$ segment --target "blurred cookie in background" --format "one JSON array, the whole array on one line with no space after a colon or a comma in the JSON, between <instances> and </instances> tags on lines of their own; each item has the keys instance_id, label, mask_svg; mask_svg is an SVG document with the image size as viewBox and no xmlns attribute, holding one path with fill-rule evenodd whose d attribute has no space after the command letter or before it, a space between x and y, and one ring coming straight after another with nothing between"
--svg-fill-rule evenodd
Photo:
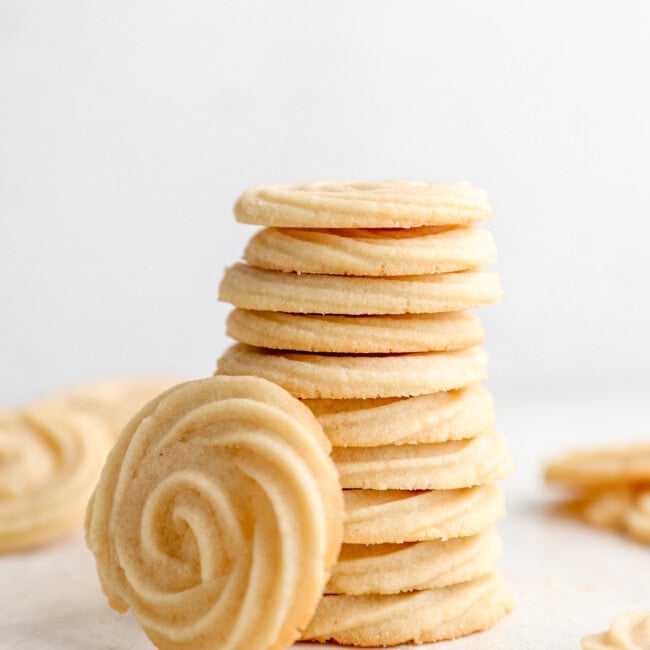
<instances>
[{"instance_id":1,"label":"blurred cookie in background","mask_svg":"<svg viewBox=\"0 0 650 650\"><path fill-rule=\"evenodd\" d=\"M108 379L49 394L37 402L0 412L0 552L23 550L51 542L82 524L88 500L100 476L105 459L125 424L149 401L176 383L173 379L151 378Z\"/></svg>"}]
</instances>

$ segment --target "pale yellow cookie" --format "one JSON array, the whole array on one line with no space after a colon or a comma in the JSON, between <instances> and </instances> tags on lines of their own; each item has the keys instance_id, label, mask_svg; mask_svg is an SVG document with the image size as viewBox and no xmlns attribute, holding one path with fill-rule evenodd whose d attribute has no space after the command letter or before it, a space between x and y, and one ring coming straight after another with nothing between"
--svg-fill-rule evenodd
<instances>
[{"instance_id":1,"label":"pale yellow cookie","mask_svg":"<svg viewBox=\"0 0 650 650\"><path fill-rule=\"evenodd\" d=\"M248 189L235 204L235 216L240 222L267 226L321 228L397 228L431 225L465 224L486 219L492 216L486 193L465 182L433 183L396 180L377 182L324 181L298 184L264 185Z\"/></svg>"},{"instance_id":2,"label":"pale yellow cookie","mask_svg":"<svg viewBox=\"0 0 650 650\"><path fill-rule=\"evenodd\" d=\"M391 594L409 591L441 588L467 581L493 572L501 550L501 541L495 529L492 528L476 536L452 539L445 541L430 541L401 544L384 544L366 545L344 544L325 591L329 594Z\"/></svg>"},{"instance_id":3,"label":"pale yellow cookie","mask_svg":"<svg viewBox=\"0 0 650 650\"><path fill-rule=\"evenodd\" d=\"M397 543L455 538L475 535L492 526L505 515L504 496L495 484L487 484L482 486L453 490L415 491L381 490L345 490L343 494L345 506L344 542L351 544Z\"/></svg>"},{"instance_id":4,"label":"pale yellow cookie","mask_svg":"<svg viewBox=\"0 0 650 650\"><path fill-rule=\"evenodd\" d=\"M494 625L512 609L512 598L500 576L493 574L446 588L391 595L328 595L324 597L303 636L305 640L325 642L331 640L342 644L366 647L373 646L389 646L407 643L424 643L456 638L486 629Z\"/></svg>"},{"instance_id":5,"label":"pale yellow cookie","mask_svg":"<svg viewBox=\"0 0 650 650\"><path fill-rule=\"evenodd\" d=\"M593 492L589 492L581 497L569 502L568 507L570 512L574 513L589 524L599 527L620 530L625 529L625 520L627 512L632 508L634 501L634 490L628 486L619 487Z\"/></svg>"},{"instance_id":6,"label":"pale yellow cookie","mask_svg":"<svg viewBox=\"0 0 650 650\"><path fill-rule=\"evenodd\" d=\"M617 617L608 631L600 634L591 635L582 639L582 650L648 650L650 646L650 612L621 615Z\"/></svg>"},{"instance_id":7,"label":"pale yellow cookie","mask_svg":"<svg viewBox=\"0 0 650 650\"><path fill-rule=\"evenodd\" d=\"M503 296L497 273L486 271L468 271L430 275L379 278L288 273L261 269L243 264L236 264L226 270L219 291L219 299L245 309L311 314L369 315L374 314L439 313L475 308L498 301Z\"/></svg>"},{"instance_id":8,"label":"pale yellow cookie","mask_svg":"<svg viewBox=\"0 0 650 650\"><path fill-rule=\"evenodd\" d=\"M650 487L648 487L637 495L631 507L626 511L624 519L625 527L630 536L646 544L650 544Z\"/></svg>"},{"instance_id":9,"label":"pale yellow cookie","mask_svg":"<svg viewBox=\"0 0 650 650\"><path fill-rule=\"evenodd\" d=\"M625 446L578 450L568 453L546 465L546 481L565 484L569 486L584 488L640 482L650 482L650 443L638 443Z\"/></svg>"},{"instance_id":10,"label":"pale yellow cookie","mask_svg":"<svg viewBox=\"0 0 650 650\"><path fill-rule=\"evenodd\" d=\"M490 231L474 226L462 227L431 226L418 228L388 229L354 229L320 230L267 228L257 233L248 244L244 257L252 266L279 271L320 274L367 276L400 276L434 274L472 269L493 263L497 256L496 245Z\"/></svg>"},{"instance_id":11,"label":"pale yellow cookie","mask_svg":"<svg viewBox=\"0 0 650 650\"><path fill-rule=\"evenodd\" d=\"M573 515L594 526L623 532L643 543L650 543L650 484L646 483L636 484L616 485L587 490L578 497L562 504L561 509Z\"/></svg>"},{"instance_id":12,"label":"pale yellow cookie","mask_svg":"<svg viewBox=\"0 0 650 650\"><path fill-rule=\"evenodd\" d=\"M100 475L105 458L113 442L112 430L102 420L87 414L45 404L0 414L0 552L31 548L54 540L63 534L81 525L88 499Z\"/></svg>"},{"instance_id":13,"label":"pale yellow cookie","mask_svg":"<svg viewBox=\"0 0 650 650\"><path fill-rule=\"evenodd\" d=\"M107 379L75 387L55 393L47 397L45 401L50 402L55 402L64 406L92 413L106 420L113 427L116 438L132 416L136 414L146 403L178 382L170 378L148 377L150 378L119 378Z\"/></svg>"},{"instance_id":14,"label":"pale yellow cookie","mask_svg":"<svg viewBox=\"0 0 650 650\"><path fill-rule=\"evenodd\" d=\"M229 316L227 322L227 334L238 341L256 346L276 349L312 352L343 353L394 353L459 350L482 343L484 332L478 317L468 312L452 312L433 314L417 314L374 316L308 315L277 312L236 309Z\"/></svg>"},{"instance_id":15,"label":"pale yellow cookie","mask_svg":"<svg viewBox=\"0 0 650 650\"><path fill-rule=\"evenodd\" d=\"M333 449L332 457L337 467L342 487L347 488L416 490L433 489L453 489L472 486L506 478L512 473L514 467L505 438L495 431L488 431L476 437L464 440L436 443L404 445L392 445L377 447L342 447Z\"/></svg>"},{"instance_id":16,"label":"pale yellow cookie","mask_svg":"<svg viewBox=\"0 0 650 650\"><path fill-rule=\"evenodd\" d=\"M490 393L479 384L461 389L406 398L362 399L309 399L304 401L315 414L333 445L337 447L370 447L394 444L417 443L433 443L474 437L494 426L495 420L494 404Z\"/></svg>"},{"instance_id":17,"label":"pale yellow cookie","mask_svg":"<svg viewBox=\"0 0 650 650\"><path fill-rule=\"evenodd\" d=\"M176 386L148 404L125 428L108 459L87 515L87 543L95 555L100 581L112 607L120 611L131 610L157 648L204 650L224 648L255 650L280 650L291 644L311 618L340 549L342 526L342 499L335 469L328 456L329 444L309 410L277 386L256 377L215 377Z\"/></svg>"},{"instance_id":18,"label":"pale yellow cookie","mask_svg":"<svg viewBox=\"0 0 650 650\"><path fill-rule=\"evenodd\" d=\"M294 396L302 398L365 398L410 396L464 387L485 379L487 375L487 355L482 348L476 347L461 351L438 353L418 353L399 355L369 355L349 356L323 355L274 351L241 344L236 344L228 349L218 361L217 373L223 375L252 375L262 377L282 386Z\"/></svg>"}]
</instances>

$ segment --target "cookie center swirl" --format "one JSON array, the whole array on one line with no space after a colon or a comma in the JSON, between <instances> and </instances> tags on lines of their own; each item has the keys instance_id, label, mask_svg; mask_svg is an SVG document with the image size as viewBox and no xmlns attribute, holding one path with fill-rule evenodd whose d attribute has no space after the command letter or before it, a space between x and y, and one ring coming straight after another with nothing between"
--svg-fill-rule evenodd
<instances>
[{"instance_id":1,"label":"cookie center swirl","mask_svg":"<svg viewBox=\"0 0 650 650\"><path fill-rule=\"evenodd\" d=\"M220 650L240 648L246 620L257 619L256 636L261 640L275 636L288 613L285 604L296 589L303 568L283 559L310 556L306 549L315 549L317 558L324 552L324 512L318 484L309 468L310 456L322 453L316 441L304 435L297 424L282 411L266 403L240 398L198 404L175 420L172 407L168 417L144 417L130 439L120 439L116 453L124 454L118 475L106 494L98 494L96 499L112 498L109 520L101 525L112 528L119 579L124 582L118 599L132 609L154 642L161 638L183 647L203 647L192 644L219 621Z\"/></svg>"}]
</instances>

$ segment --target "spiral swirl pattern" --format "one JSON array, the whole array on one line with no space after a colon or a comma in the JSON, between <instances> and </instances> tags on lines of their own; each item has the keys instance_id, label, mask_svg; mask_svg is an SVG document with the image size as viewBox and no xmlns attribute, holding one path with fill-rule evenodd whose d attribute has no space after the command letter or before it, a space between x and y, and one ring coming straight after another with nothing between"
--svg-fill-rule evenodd
<instances>
[{"instance_id":1,"label":"spiral swirl pattern","mask_svg":"<svg viewBox=\"0 0 650 650\"><path fill-rule=\"evenodd\" d=\"M25 549L48 542L81 524L87 501L100 475L103 463L113 441L112 430L105 422L90 415L43 404L31 408L0 414L0 551Z\"/></svg>"},{"instance_id":2,"label":"spiral swirl pattern","mask_svg":"<svg viewBox=\"0 0 650 650\"><path fill-rule=\"evenodd\" d=\"M127 426L110 455L87 515L87 542L95 555L101 583L111 605L122 612L130 607L147 634L159 648L257 650L286 647L296 639L314 611L341 543L342 499L334 467L328 456L329 444L309 410L278 387L260 379L248 377L215 377L179 385L151 402Z\"/></svg>"}]
</instances>

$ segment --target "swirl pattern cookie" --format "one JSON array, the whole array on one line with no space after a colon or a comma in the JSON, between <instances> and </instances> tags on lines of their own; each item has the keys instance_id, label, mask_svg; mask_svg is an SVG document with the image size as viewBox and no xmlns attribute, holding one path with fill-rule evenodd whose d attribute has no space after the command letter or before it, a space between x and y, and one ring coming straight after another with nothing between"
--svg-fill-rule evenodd
<instances>
[{"instance_id":1,"label":"swirl pattern cookie","mask_svg":"<svg viewBox=\"0 0 650 650\"><path fill-rule=\"evenodd\" d=\"M466 310L493 303L501 299L502 292L497 273L485 271L467 271L434 275L402 276L380 278L289 273L260 269L243 264L236 264L226 270L219 291L219 299L245 309L310 314L377 315L416 313L433 313Z\"/></svg>"},{"instance_id":2,"label":"swirl pattern cookie","mask_svg":"<svg viewBox=\"0 0 650 650\"><path fill-rule=\"evenodd\" d=\"M588 636L582 640L582 650L647 650L650 646L650 612L644 613L628 614L617 617L607 632Z\"/></svg>"},{"instance_id":3,"label":"swirl pattern cookie","mask_svg":"<svg viewBox=\"0 0 650 650\"><path fill-rule=\"evenodd\" d=\"M270 226L306 228L399 228L432 225L466 224L493 216L485 192L464 182L444 183L427 183L397 180L399 181L367 182L325 181L300 184L282 184L258 186L245 192L235 204L235 217L242 223Z\"/></svg>"},{"instance_id":4,"label":"swirl pattern cookie","mask_svg":"<svg viewBox=\"0 0 650 650\"><path fill-rule=\"evenodd\" d=\"M95 557L102 586L112 607L120 611L131 609L151 640L160 648L197 650L213 648L281 649L292 643L311 617L341 546L342 500L334 466L328 456L329 444L309 410L278 387L256 377L216 377L182 384L153 400L127 425L109 457L87 514L87 542Z\"/></svg>"},{"instance_id":5,"label":"swirl pattern cookie","mask_svg":"<svg viewBox=\"0 0 650 650\"><path fill-rule=\"evenodd\" d=\"M567 454L547 464L545 476L547 481L580 488L590 488L631 483L650 482L650 443L638 443L631 445L596 449L578 450Z\"/></svg>"},{"instance_id":6,"label":"swirl pattern cookie","mask_svg":"<svg viewBox=\"0 0 650 650\"><path fill-rule=\"evenodd\" d=\"M401 276L444 273L472 269L493 263L497 257L496 245L489 231L476 227L431 227L386 230L378 229L311 230L270 228L258 232L249 243L243 257L251 266L278 271L319 274L366 276Z\"/></svg>"},{"instance_id":7,"label":"swirl pattern cookie","mask_svg":"<svg viewBox=\"0 0 650 650\"><path fill-rule=\"evenodd\" d=\"M476 347L460 351L440 353L418 353L399 355L332 356L303 353L287 353L257 348L243 344L236 344L227 350L218 362L217 373L221 375L252 375L262 377L280 385L293 395L302 398L366 398L411 396L465 387L485 379L487 375L487 356L483 349Z\"/></svg>"},{"instance_id":8,"label":"swirl pattern cookie","mask_svg":"<svg viewBox=\"0 0 650 650\"><path fill-rule=\"evenodd\" d=\"M624 533L642 543L650 544L650 483L607 486L603 488L588 490L580 496L560 505L560 511L577 517L587 523L596 527L614 530Z\"/></svg>"},{"instance_id":9,"label":"swirl pattern cookie","mask_svg":"<svg viewBox=\"0 0 650 650\"><path fill-rule=\"evenodd\" d=\"M455 538L475 535L492 526L505 515L504 496L495 484L487 484L483 486L454 490L412 491L384 490L345 490L343 494L345 509L344 542L350 544L400 543Z\"/></svg>"},{"instance_id":10,"label":"swirl pattern cookie","mask_svg":"<svg viewBox=\"0 0 650 650\"><path fill-rule=\"evenodd\" d=\"M428 589L435 589L461 583L493 572L501 550L501 541L495 529L490 529L476 536L439 541L431 541L401 544L384 544L366 545L344 544L325 591L329 594L390 594Z\"/></svg>"},{"instance_id":11,"label":"swirl pattern cookie","mask_svg":"<svg viewBox=\"0 0 650 650\"><path fill-rule=\"evenodd\" d=\"M594 526L619 530L624 530L626 515L634 505L635 491L628 486L620 486L615 488L590 492L572 501L567 504L568 511Z\"/></svg>"},{"instance_id":12,"label":"swirl pattern cookie","mask_svg":"<svg viewBox=\"0 0 650 650\"><path fill-rule=\"evenodd\" d=\"M495 431L488 431L474 438L440 443L374 447L359 447L333 448L332 457L337 467L342 487L347 488L415 490L437 489L442 490L469 487L505 478L511 474L514 467L505 438Z\"/></svg>"},{"instance_id":13,"label":"swirl pattern cookie","mask_svg":"<svg viewBox=\"0 0 650 650\"><path fill-rule=\"evenodd\" d=\"M632 506L626 511L624 519L626 528L629 534L634 538L643 543L650 544L650 487L646 485L646 489L642 490L636 497Z\"/></svg>"},{"instance_id":14,"label":"swirl pattern cookie","mask_svg":"<svg viewBox=\"0 0 650 650\"><path fill-rule=\"evenodd\" d=\"M42 404L31 408L0 414L0 552L31 548L51 541L81 524L88 499L100 475L104 461L113 441L112 430L101 420L90 415Z\"/></svg>"},{"instance_id":15,"label":"swirl pattern cookie","mask_svg":"<svg viewBox=\"0 0 650 650\"><path fill-rule=\"evenodd\" d=\"M345 645L364 646L379 646L396 645L409 642L423 643L455 638L485 629L495 624L512 609L511 597L501 577L494 574L445 588L390 595L328 595L323 598L303 637L307 640L324 642L332 640Z\"/></svg>"},{"instance_id":16,"label":"swirl pattern cookie","mask_svg":"<svg viewBox=\"0 0 650 650\"><path fill-rule=\"evenodd\" d=\"M434 443L474 437L494 427L495 419L494 404L490 393L479 384L462 389L407 398L359 399L308 399L304 402L316 416L334 447L367 447L411 443Z\"/></svg>"},{"instance_id":17,"label":"swirl pattern cookie","mask_svg":"<svg viewBox=\"0 0 650 650\"><path fill-rule=\"evenodd\" d=\"M236 309L229 316L227 322L227 334L239 342L266 348L312 352L364 354L369 353L395 353L460 350L481 343L485 335L478 317L468 312L451 312L435 314L421 314L374 316L306 315L277 312Z\"/></svg>"}]
</instances>

